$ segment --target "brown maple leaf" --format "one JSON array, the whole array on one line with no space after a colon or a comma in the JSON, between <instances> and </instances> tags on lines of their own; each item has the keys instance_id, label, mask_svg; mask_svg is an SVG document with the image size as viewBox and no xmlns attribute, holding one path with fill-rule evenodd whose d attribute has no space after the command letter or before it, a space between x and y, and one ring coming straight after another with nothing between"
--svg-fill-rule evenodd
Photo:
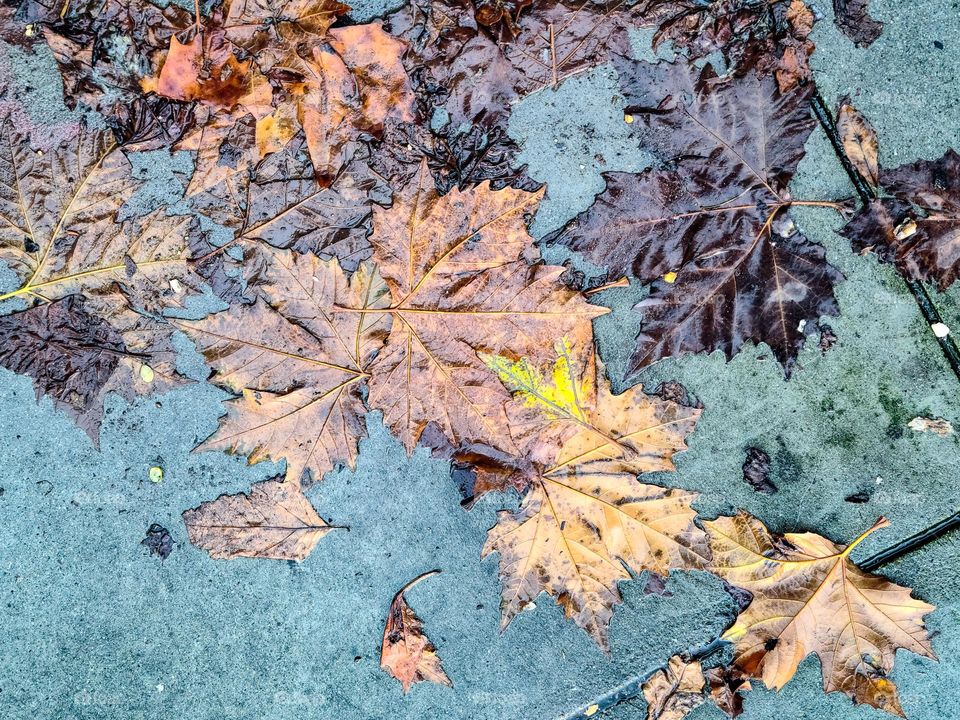
<instances>
[{"instance_id":1,"label":"brown maple leaf","mask_svg":"<svg viewBox=\"0 0 960 720\"><path fill-rule=\"evenodd\" d=\"M629 274L652 286L649 296L636 306L645 318L627 369L628 377L657 360L682 353L721 350L730 359L748 341L767 343L788 374L807 335L817 330L819 317L839 314L832 287L843 277L826 262L824 249L801 235L786 212L791 204L839 207L836 203L793 200L787 190L815 122L808 109L809 87L781 94L774 79L750 73L736 78L718 79L712 68L614 59L630 112L646 132L644 141L668 164L637 174L605 173L606 187L593 206L546 240L571 247L615 277Z\"/></svg>"},{"instance_id":2,"label":"brown maple leaf","mask_svg":"<svg viewBox=\"0 0 960 720\"><path fill-rule=\"evenodd\" d=\"M941 289L949 287L960 275L960 156L951 148L942 157L932 161L921 160L892 169L879 168L879 183L890 196L868 202L842 229L841 234L850 239L855 251L873 250L881 260L893 263L901 273L911 280L936 281Z\"/></svg>"},{"instance_id":3,"label":"brown maple leaf","mask_svg":"<svg viewBox=\"0 0 960 720\"><path fill-rule=\"evenodd\" d=\"M324 535L337 527L325 522L296 485L275 479L254 484L249 494L225 495L182 513L190 543L210 554L213 559L258 558L299 561L305 559Z\"/></svg>"},{"instance_id":4,"label":"brown maple leaf","mask_svg":"<svg viewBox=\"0 0 960 720\"><path fill-rule=\"evenodd\" d=\"M497 525L489 532L483 555L498 551L503 585L502 628L543 590L556 597L564 612L606 649L606 632L614 604L621 602L617 582L631 577L624 565L637 573L646 570L665 576L673 569L701 567L708 552L703 533L693 523L696 512L689 507L697 494L638 483L637 474L674 469L671 455L686 448L684 439L693 429L701 411L647 395L638 387L620 396L612 396L606 383L595 389L591 363L585 373L566 343L561 343L549 379L526 360L512 361L502 357L487 357L487 362L515 395L507 410L516 444L533 465L519 468L528 489L519 512L500 512Z\"/></svg>"},{"instance_id":5,"label":"brown maple leaf","mask_svg":"<svg viewBox=\"0 0 960 720\"><path fill-rule=\"evenodd\" d=\"M409 582L395 595L391 603L385 624L380 662L381 667L402 684L405 695L413 684L426 681L451 686L452 682L443 669L434 645L424 633L422 620L412 611L406 601L404 594L423 579L438 574L440 570L434 570L422 574Z\"/></svg>"},{"instance_id":6,"label":"brown maple leaf","mask_svg":"<svg viewBox=\"0 0 960 720\"><path fill-rule=\"evenodd\" d=\"M883 518L845 548L813 533L774 535L758 520L742 512L735 516L705 522L714 556L709 571L753 594L753 600L722 637L734 644L734 666L750 678L762 679L767 688L779 689L793 677L802 659L814 652L820 659L825 692L841 691L857 701L903 716L895 685L888 679L898 648L936 659L922 618L935 607L911 597L911 591L881 577L863 572L848 558L852 550L871 533L890 524Z\"/></svg>"},{"instance_id":7,"label":"brown maple leaf","mask_svg":"<svg viewBox=\"0 0 960 720\"><path fill-rule=\"evenodd\" d=\"M527 263L531 240L525 226L525 215L534 212L543 192L528 193L508 188L493 192L486 182L465 193L455 189L440 197L425 160L416 178L395 196L391 209L374 208L373 257L391 292L388 312L394 319L388 342L369 367L369 405L384 412L384 420L411 453L427 424L434 422L454 445L480 441L509 451L513 445L504 409L510 395L477 353L498 354L505 348L538 362L552 352L551 343L543 338L567 337L583 352L590 347L591 320L604 312L558 281L563 269Z\"/></svg>"},{"instance_id":8,"label":"brown maple leaf","mask_svg":"<svg viewBox=\"0 0 960 720\"><path fill-rule=\"evenodd\" d=\"M363 417L365 410L357 387L368 377L367 369L389 330L391 316L382 314L332 312L336 303L367 310L386 307L390 302L386 287L374 268L362 265L348 281L336 261L321 261L315 256L264 248L267 257L259 290L263 298L250 306L240 305L198 321L174 321L194 342L214 368L213 382L242 395L227 403L227 414L216 434L204 442L198 449L222 449L247 455L250 464L266 459L287 459L286 482L298 485L306 471L315 482L339 461L354 466L358 441L366 435Z\"/></svg>"}]
</instances>

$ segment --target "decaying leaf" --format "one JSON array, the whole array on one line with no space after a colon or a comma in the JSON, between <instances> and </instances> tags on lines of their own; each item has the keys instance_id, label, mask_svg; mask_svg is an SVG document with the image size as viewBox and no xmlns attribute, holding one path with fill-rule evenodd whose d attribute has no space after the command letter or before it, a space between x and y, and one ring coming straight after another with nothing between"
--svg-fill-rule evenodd
<instances>
[{"instance_id":1,"label":"decaying leaf","mask_svg":"<svg viewBox=\"0 0 960 720\"><path fill-rule=\"evenodd\" d=\"M242 395L227 403L227 414L216 434L204 442L199 449L221 449L246 455L251 464L266 459L287 460L286 482L296 487L306 471L315 482L338 461L354 466L358 440L366 435L359 386L368 376L367 368L390 328L390 315L333 312L336 303L361 309L385 308L389 303L388 291L375 269L362 265L348 281L336 260L322 261L315 256L264 248L269 257L259 289L262 296L254 305L237 305L199 321L175 321L176 326L184 330L214 368L213 382Z\"/></svg>"},{"instance_id":2,"label":"decaying leaf","mask_svg":"<svg viewBox=\"0 0 960 720\"><path fill-rule=\"evenodd\" d=\"M788 375L806 336L816 331L821 316L839 314L832 287L843 277L826 262L824 249L799 233L787 211L793 201L787 187L804 152L803 146L815 123L808 108L809 86L781 94L772 78L749 74L735 78L718 79L712 68L619 59L614 60L630 114L643 126L648 144L668 164L638 174L606 173L606 189L589 209L546 240L566 245L615 276L629 275L651 285L650 295L636 306L644 321L626 372L628 377L657 360L682 353L721 350L729 359L748 342L767 342Z\"/></svg>"},{"instance_id":3,"label":"decaying leaf","mask_svg":"<svg viewBox=\"0 0 960 720\"><path fill-rule=\"evenodd\" d=\"M724 666L706 669L705 675L710 691L710 700L732 720L740 716L743 711L743 693L752 690L751 683L736 668L729 666Z\"/></svg>"},{"instance_id":4,"label":"decaying leaf","mask_svg":"<svg viewBox=\"0 0 960 720\"><path fill-rule=\"evenodd\" d=\"M742 466L743 478L755 491L764 494L773 494L777 492L777 486L769 479L770 467L770 457L765 451L755 447L749 447L746 451L746 457Z\"/></svg>"},{"instance_id":5,"label":"decaying leaf","mask_svg":"<svg viewBox=\"0 0 960 720\"><path fill-rule=\"evenodd\" d=\"M394 319L388 342L369 367L369 405L384 412L384 420L411 453L427 424L433 421L455 447L479 441L509 452L513 447L504 407L510 396L494 373L490 372L477 353L498 354L506 348L537 363L552 356L552 338L567 337L581 352L590 351L591 320L606 310L588 304L580 295L558 282L562 269L527 262L531 242L525 226L525 215L534 211L543 192L527 193L509 188L492 192L486 182L465 193L455 189L440 197L425 160L414 180L395 196L391 209L374 208L373 257L391 292L388 312ZM347 304L341 310L363 312Z\"/></svg>"},{"instance_id":6,"label":"decaying leaf","mask_svg":"<svg viewBox=\"0 0 960 720\"><path fill-rule=\"evenodd\" d=\"M696 660L687 660L681 656L675 655L669 659L667 666L653 673L642 686L642 691L648 705L647 720L681 720L705 701L704 690L706 682L700 662Z\"/></svg>"},{"instance_id":7,"label":"decaying leaf","mask_svg":"<svg viewBox=\"0 0 960 720\"><path fill-rule=\"evenodd\" d=\"M853 105L849 97L841 99L836 121L845 153L862 177L876 189L880 184L878 157L879 153L879 146L876 132L869 122Z\"/></svg>"},{"instance_id":8,"label":"decaying leaf","mask_svg":"<svg viewBox=\"0 0 960 720\"><path fill-rule=\"evenodd\" d=\"M851 240L856 251L873 250L881 260L893 263L902 274L911 280L934 281L944 290L955 281L960 273L960 156L951 148L940 158L932 161L921 160L892 169L880 168L879 183L891 196L872 201L858 212L844 227L841 233Z\"/></svg>"},{"instance_id":9,"label":"decaying leaf","mask_svg":"<svg viewBox=\"0 0 960 720\"><path fill-rule=\"evenodd\" d=\"M875 20L869 14L869 0L833 0L835 22L839 29L858 46L862 47L869 46L882 34L883 23Z\"/></svg>"},{"instance_id":10,"label":"decaying leaf","mask_svg":"<svg viewBox=\"0 0 960 720\"><path fill-rule=\"evenodd\" d=\"M435 570L423 574L409 582L394 596L386 620L381 651L380 666L402 684L405 695L413 684L426 681L451 686L452 682L443 669L435 647L423 631L423 622L410 608L406 601L404 594L418 582L440 572Z\"/></svg>"},{"instance_id":11,"label":"decaying leaf","mask_svg":"<svg viewBox=\"0 0 960 720\"><path fill-rule=\"evenodd\" d=\"M182 513L190 542L216 559L255 558L302 561L309 555L321 537L335 528L324 521L296 485L276 479L254 484L249 494L225 495Z\"/></svg>"},{"instance_id":12,"label":"decaying leaf","mask_svg":"<svg viewBox=\"0 0 960 720\"><path fill-rule=\"evenodd\" d=\"M722 636L734 644L734 666L750 678L762 679L767 688L779 689L793 677L801 661L812 652L820 658L825 692L842 691L856 702L868 704L895 714L903 715L895 685L888 679L897 649L902 648L929 658L935 658L922 618L935 607L910 596L911 591L878 576L863 572L848 558L852 550L871 533L890 524L884 517L847 547L839 546L814 533L774 535L758 520L742 512L736 516L705 522L713 554L710 571L753 594L753 601Z\"/></svg>"}]
</instances>

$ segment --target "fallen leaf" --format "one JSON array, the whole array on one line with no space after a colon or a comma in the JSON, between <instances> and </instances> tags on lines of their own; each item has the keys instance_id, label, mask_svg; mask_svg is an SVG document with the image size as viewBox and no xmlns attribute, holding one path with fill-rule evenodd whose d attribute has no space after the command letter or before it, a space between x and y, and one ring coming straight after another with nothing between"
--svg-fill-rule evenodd
<instances>
[{"instance_id":1,"label":"fallen leaf","mask_svg":"<svg viewBox=\"0 0 960 720\"><path fill-rule=\"evenodd\" d=\"M849 97L844 97L841 101L837 115L837 128L840 135L845 153L861 176L874 188L878 188L880 184L878 156L880 151L876 132L869 122L853 105Z\"/></svg>"},{"instance_id":2,"label":"fallen leaf","mask_svg":"<svg viewBox=\"0 0 960 720\"><path fill-rule=\"evenodd\" d=\"M873 250L881 260L892 263L908 279L922 281L936 281L942 291L951 285L960 274L960 155L950 148L941 158L932 161L921 160L892 169L880 168L879 183L891 196L872 201L862 208L841 230L841 234L850 239L856 251Z\"/></svg>"},{"instance_id":3,"label":"fallen leaf","mask_svg":"<svg viewBox=\"0 0 960 720\"><path fill-rule=\"evenodd\" d=\"M773 78L748 74L738 78L719 79L711 68L614 58L624 96L651 149L670 164L638 174L605 173L606 188L591 208L545 240L578 251L613 277L631 275L651 286L649 296L636 306L644 320L625 374L630 377L657 360L690 352L722 350L729 359L748 342L767 342L788 376L806 336L816 331L820 317L839 314L832 286L843 277L827 263L824 248L807 240L796 228L787 212L791 204L805 204L792 199L787 189L815 123L808 106L810 87L780 93ZM671 270L677 273L673 283L663 278Z\"/></svg>"},{"instance_id":4,"label":"fallen leaf","mask_svg":"<svg viewBox=\"0 0 960 720\"><path fill-rule=\"evenodd\" d=\"M150 554L158 557L162 560L167 559L172 552L173 548L173 540L168 530L157 523L152 523L148 529L145 537L140 544L145 546L149 550Z\"/></svg>"},{"instance_id":5,"label":"fallen leaf","mask_svg":"<svg viewBox=\"0 0 960 720\"><path fill-rule=\"evenodd\" d=\"M835 22L839 29L859 47L866 47L872 44L882 33L883 23L875 20L869 14L869 0L833 0L833 5Z\"/></svg>"},{"instance_id":6,"label":"fallen leaf","mask_svg":"<svg viewBox=\"0 0 960 720\"><path fill-rule=\"evenodd\" d=\"M395 196L391 209L374 208L373 256L390 290L393 324L387 343L369 367L369 405L384 412L384 420L411 453L427 424L433 421L455 447L478 441L510 452L513 445L503 405L511 397L494 373L490 372L477 353L498 354L504 347L535 362L552 355L552 338L566 337L580 349L590 349L591 319L605 312L558 282L562 269L527 262L531 241L525 226L525 215L534 213L543 192L527 193L509 188L492 192L486 182L465 193L455 189L440 197L425 160L416 178Z\"/></svg>"},{"instance_id":7,"label":"fallen leaf","mask_svg":"<svg viewBox=\"0 0 960 720\"><path fill-rule=\"evenodd\" d=\"M752 690L751 682L744 678L740 672L729 666L724 666L706 669L705 674L710 690L710 698L713 703L730 718L734 719L743 713L743 693Z\"/></svg>"},{"instance_id":8,"label":"fallen leaf","mask_svg":"<svg viewBox=\"0 0 960 720\"><path fill-rule=\"evenodd\" d=\"M320 538L335 528L324 521L296 485L278 480L269 480L253 485L249 494L224 495L183 513L183 520L191 543L215 559L234 559L239 557L302 561L309 555Z\"/></svg>"},{"instance_id":9,"label":"fallen leaf","mask_svg":"<svg viewBox=\"0 0 960 720\"><path fill-rule=\"evenodd\" d=\"M103 414L103 400L114 382L122 360L130 357L120 333L103 320L85 311L83 299L79 294L70 296L11 315L0 316L0 366L32 378L38 401L42 394L50 397L56 409L63 411L96 441Z\"/></svg>"},{"instance_id":10,"label":"fallen leaf","mask_svg":"<svg viewBox=\"0 0 960 720\"><path fill-rule=\"evenodd\" d=\"M172 321L190 337L214 368L213 382L241 395L227 403L227 414L216 433L198 447L247 454L250 465L265 459L286 460L286 483L297 486L307 471L314 482L339 461L354 466L358 442L366 433L359 387L368 376L367 369L390 328L390 315L333 312L336 302L366 310L385 307L390 303L386 287L375 269L362 265L348 281L336 260L322 261L315 256L264 248L268 256L259 290L262 296L254 305L237 305L198 321Z\"/></svg>"},{"instance_id":11,"label":"fallen leaf","mask_svg":"<svg viewBox=\"0 0 960 720\"><path fill-rule=\"evenodd\" d=\"M247 93L250 81L249 73L252 60L238 60L232 45L218 28L203 30L192 27L182 33L170 37L170 46L156 81L148 80L144 85L144 91L154 91L160 96L175 100L186 101L198 100L216 107L230 108Z\"/></svg>"},{"instance_id":12,"label":"fallen leaf","mask_svg":"<svg viewBox=\"0 0 960 720\"><path fill-rule=\"evenodd\" d=\"M769 495L777 493L777 486L769 479L770 467L770 457L766 452L754 447L748 447L746 453L746 457L742 466L743 478L756 492Z\"/></svg>"},{"instance_id":13,"label":"fallen leaf","mask_svg":"<svg viewBox=\"0 0 960 720\"><path fill-rule=\"evenodd\" d=\"M706 682L700 662L696 660L689 661L678 655L669 658L667 666L654 672L643 684L642 691L648 705L647 712L647 720L681 720L705 701L704 690Z\"/></svg>"},{"instance_id":14,"label":"fallen leaf","mask_svg":"<svg viewBox=\"0 0 960 720\"><path fill-rule=\"evenodd\" d=\"M944 438L955 433L952 425L949 421L942 418L916 417L909 422L907 426L911 429L917 432L932 432Z\"/></svg>"},{"instance_id":15,"label":"fallen leaf","mask_svg":"<svg viewBox=\"0 0 960 720\"><path fill-rule=\"evenodd\" d=\"M381 667L402 684L405 695L413 684L426 681L448 686L452 686L452 682L443 670L436 648L423 631L423 622L410 608L406 601L404 594L418 582L440 572L435 570L420 575L405 585L393 598L385 624L380 662Z\"/></svg>"},{"instance_id":16,"label":"fallen leaf","mask_svg":"<svg viewBox=\"0 0 960 720\"><path fill-rule=\"evenodd\" d=\"M898 648L936 659L922 618L935 607L910 596L911 591L878 576L863 572L848 558L852 550L871 533L890 524L884 517L847 547L839 546L814 533L774 535L758 520L742 512L735 516L705 522L713 554L710 571L753 594L753 601L722 637L734 644L734 666L750 678L761 679L768 688L779 689L793 677L801 661L812 652L820 658L825 692L842 691L854 700L903 716L895 685L888 678Z\"/></svg>"}]
</instances>

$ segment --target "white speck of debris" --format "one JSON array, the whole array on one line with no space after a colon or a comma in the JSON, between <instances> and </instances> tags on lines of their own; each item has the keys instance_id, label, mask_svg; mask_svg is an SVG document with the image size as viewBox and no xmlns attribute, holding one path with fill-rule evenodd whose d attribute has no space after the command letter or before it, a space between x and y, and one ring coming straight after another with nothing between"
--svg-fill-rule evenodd
<instances>
[{"instance_id":1,"label":"white speck of debris","mask_svg":"<svg viewBox=\"0 0 960 720\"><path fill-rule=\"evenodd\" d=\"M807 322L804 318L799 322L797 330L799 332L803 332Z\"/></svg>"},{"instance_id":2,"label":"white speck of debris","mask_svg":"<svg viewBox=\"0 0 960 720\"><path fill-rule=\"evenodd\" d=\"M157 684L156 687L157 692L159 693L164 691L164 685L162 684Z\"/></svg>"},{"instance_id":3,"label":"white speck of debris","mask_svg":"<svg viewBox=\"0 0 960 720\"><path fill-rule=\"evenodd\" d=\"M934 334L938 338L942 338L947 337L950 333L950 328L946 324L938 322L931 325L931 328Z\"/></svg>"},{"instance_id":4,"label":"white speck of debris","mask_svg":"<svg viewBox=\"0 0 960 720\"><path fill-rule=\"evenodd\" d=\"M580 170L584 170L585 169L585 165L584 164L580 164L579 167Z\"/></svg>"},{"instance_id":5,"label":"white speck of debris","mask_svg":"<svg viewBox=\"0 0 960 720\"><path fill-rule=\"evenodd\" d=\"M180 283L175 277L169 281L170 286L174 293L179 294L183 288Z\"/></svg>"},{"instance_id":6,"label":"white speck of debris","mask_svg":"<svg viewBox=\"0 0 960 720\"><path fill-rule=\"evenodd\" d=\"M884 482L882 477L878 476L875 480L875 484L880 485Z\"/></svg>"}]
</instances>

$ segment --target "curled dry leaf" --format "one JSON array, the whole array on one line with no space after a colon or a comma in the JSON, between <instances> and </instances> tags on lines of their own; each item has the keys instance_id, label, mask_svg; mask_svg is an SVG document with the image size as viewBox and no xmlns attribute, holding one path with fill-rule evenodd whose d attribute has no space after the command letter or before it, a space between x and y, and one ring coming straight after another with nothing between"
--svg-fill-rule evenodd
<instances>
[{"instance_id":1,"label":"curled dry leaf","mask_svg":"<svg viewBox=\"0 0 960 720\"><path fill-rule=\"evenodd\" d=\"M200 449L221 449L246 455L251 464L265 459L286 460L286 483L297 486L306 471L315 482L338 461L354 466L359 439L366 435L359 386L368 376L366 369L380 347L390 327L390 315L333 312L336 303L367 310L386 307L390 302L386 287L375 269L362 265L348 281L336 260L322 261L315 256L264 248L268 256L259 290L263 297L252 305L239 305L199 321L174 321L194 342L214 369L213 382L242 395L227 403L227 414L216 434L200 445Z\"/></svg>"},{"instance_id":2,"label":"curled dry leaf","mask_svg":"<svg viewBox=\"0 0 960 720\"><path fill-rule=\"evenodd\" d=\"M531 246L524 215L534 212L543 192L528 193L512 189L492 191L486 183L464 193L456 189L440 197L425 160L416 178L396 195L391 209L374 208L373 256L391 292L388 312L394 319L388 342L369 367L369 405L384 412L384 420L411 453L427 424L433 421L455 447L479 441L509 452L514 448L503 404L511 397L494 373L490 372L477 353L497 354L507 348L536 362L552 355L551 338L568 337L579 348L590 348L591 320L606 310L593 306L558 281L563 269L528 263L525 256ZM357 313L365 311L347 306L343 309Z\"/></svg>"},{"instance_id":3,"label":"curled dry leaf","mask_svg":"<svg viewBox=\"0 0 960 720\"><path fill-rule=\"evenodd\" d=\"M841 233L851 240L855 251L873 250L881 260L893 263L900 272L911 280L934 281L944 290L955 281L960 273L960 156L951 148L940 158L932 161L922 160L893 169L880 168L879 183L892 196L872 201L858 212L844 227Z\"/></svg>"},{"instance_id":4,"label":"curled dry leaf","mask_svg":"<svg viewBox=\"0 0 960 720\"><path fill-rule=\"evenodd\" d=\"M401 683L405 695L413 684L426 681L451 686L452 682L443 669L435 647L424 632L422 620L411 610L405 599L405 592L422 580L438 573L439 569L420 575L402 588L393 598L385 624L380 663L382 668Z\"/></svg>"},{"instance_id":5,"label":"curled dry leaf","mask_svg":"<svg viewBox=\"0 0 960 720\"><path fill-rule=\"evenodd\" d=\"M654 672L641 688L648 705L647 720L681 720L705 701L704 690L706 682L700 661L694 660L686 660L682 656L676 655L669 659L667 666Z\"/></svg>"},{"instance_id":6,"label":"curled dry leaf","mask_svg":"<svg viewBox=\"0 0 960 720\"><path fill-rule=\"evenodd\" d=\"M946 437L954 434L954 429L950 421L942 418L930 418L921 416L912 419L907 426L916 432L930 432L942 437Z\"/></svg>"},{"instance_id":7,"label":"curled dry leaf","mask_svg":"<svg viewBox=\"0 0 960 720\"><path fill-rule=\"evenodd\" d=\"M614 59L629 111L647 131L646 141L669 165L639 174L605 173L606 187L593 206L546 240L573 248L614 277L630 274L651 286L650 295L636 306L644 320L626 371L628 376L663 358L690 352L722 350L729 359L748 342L767 342L788 376L806 336L816 331L820 317L839 314L832 286L843 277L826 262L825 251L798 232L787 212L793 202L787 187L804 152L803 147L815 123L808 106L810 87L781 94L772 78L748 74L738 78L719 79L710 67Z\"/></svg>"},{"instance_id":8,"label":"curled dry leaf","mask_svg":"<svg viewBox=\"0 0 960 720\"><path fill-rule=\"evenodd\" d=\"M254 484L249 494L225 495L182 513L190 543L210 554L213 559L257 558L302 561L309 555L320 538L335 528L324 521L296 485L276 479Z\"/></svg>"},{"instance_id":9,"label":"curled dry leaf","mask_svg":"<svg viewBox=\"0 0 960 720\"><path fill-rule=\"evenodd\" d=\"M895 685L888 679L897 649L902 648L929 658L935 658L922 618L935 607L911 597L911 591L878 576L863 572L848 558L852 550L871 533L890 524L883 518L846 548L813 533L774 535L758 520L742 512L736 516L705 522L714 556L710 571L753 594L752 602L722 637L734 644L734 666L750 678L761 679L768 688L779 689L793 677L801 661L812 652L820 658L825 692L842 691L856 702L867 704L903 716Z\"/></svg>"},{"instance_id":10,"label":"curled dry leaf","mask_svg":"<svg viewBox=\"0 0 960 720\"><path fill-rule=\"evenodd\" d=\"M751 683L737 670L731 666L713 667L704 672L710 689L710 698L713 703L730 718L734 719L743 713L743 693L752 690Z\"/></svg>"},{"instance_id":11,"label":"curled dry leaf","mask_svg":"<svg viewBox=\"0 0 960 720\"><path fill-rule=\"evenodd\" d=\"M684 437L692 431L701 411L645 395L640 387L614 397L605 385L594 392L592 382L566 343L561 343L549 380L526 359L513 363L502 357L486 359L516 396L507 408L518 448L538 462L527 479L529 487L519 512L500 512L497 524L490 531L482 554L500 553L502 629L543 591L553 595L569 617L607 649L607 629L614 605L621 601L617 583L645 570L665 576L673 569L702 567L708 554L704 533L694 525L695 511L689 507L698 494L643 484L635 480L639 473L673 469L672 455L686 447Z\"/></svg>"},{"instance_id":12,"label":"curled dry leaf","mask_svg":"<svg viewBox=\"0 0 960 720\"><path fill-rule=\"evenodd\" d=\"M879 156L879 146L876 132L869 122L853 105L849 97L844 97L841 101L837 115L837 128L840 135L845 153L861 176L874 188L878 188L880 184L878 154Z\"/></svg>"}]
</instances>

